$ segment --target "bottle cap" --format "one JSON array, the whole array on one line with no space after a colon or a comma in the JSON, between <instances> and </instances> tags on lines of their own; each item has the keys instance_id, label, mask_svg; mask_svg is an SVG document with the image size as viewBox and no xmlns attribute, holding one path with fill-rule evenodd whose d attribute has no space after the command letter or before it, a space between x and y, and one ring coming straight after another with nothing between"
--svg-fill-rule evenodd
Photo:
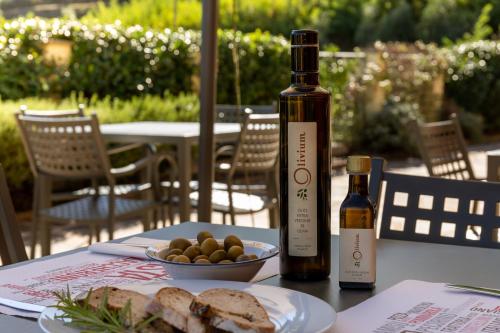
<instances>
[{"instance_id":1,"label":"bottle cap","mask_svg":"<svg viewBox=\"0 0 500 333\"><path fill-rule=\"evenodd\" d=\"M303 29L299 30L292 30L291 35L291 44L292 46L297 45L302 46L309 45L314 46L318 46L319 42L318 41L318 31L314 30Z\"/></svg>"},{"instance_id":2,"label":"bottle cap","mask_svg":"<svg viewBox=\"0 0 500 333\"><path fill-rule=\"evenodd\" d=\"M349 156L347 160L347 166L346 168L348 173L369 173L371 169L371 158L368 156L362 156L356 155L354 156Z\"/></svg>"},{"instance_id":3,"label":"bottle cap","mask_svg":"<svg viewBox=\"0 0 500 333\"><path fill-rule=\"evenodd\" d=\"M291 68L293 72L317 72L319 68L319 41L318 32L315 30L292 30L291 35Z\"/></svg>"}]
</instances>

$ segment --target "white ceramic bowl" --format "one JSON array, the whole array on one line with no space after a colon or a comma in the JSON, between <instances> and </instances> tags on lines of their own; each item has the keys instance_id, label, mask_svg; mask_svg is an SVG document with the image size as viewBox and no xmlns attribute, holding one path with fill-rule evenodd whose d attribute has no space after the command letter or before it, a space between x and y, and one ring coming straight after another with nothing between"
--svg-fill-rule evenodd
<instances>
[{"instance_id":1,"label":"white ceramic bowl","mask_svg":"<svg viewBox=\"0 0 500 333\"><path fill-rule=\"evenodd\" d=\"M146 255L153 260L162 264L168 275L174 279L196 279L219 280L224 280L248 282L254 277L268 259L277 255L279 251L277 247L270 244L254 241L242 240L244 248L245 254L253 254L257 255L258 259L241 262L237 262L229 264L206 264L180 263L167 261L163 259L168 250L168 244L161 247L149 247L146 251ZM193 244L197 244L196 240L192 239L190 240ZM223 240L217 239L218 243L223 243Z\"/></svg>"}]
</instances>

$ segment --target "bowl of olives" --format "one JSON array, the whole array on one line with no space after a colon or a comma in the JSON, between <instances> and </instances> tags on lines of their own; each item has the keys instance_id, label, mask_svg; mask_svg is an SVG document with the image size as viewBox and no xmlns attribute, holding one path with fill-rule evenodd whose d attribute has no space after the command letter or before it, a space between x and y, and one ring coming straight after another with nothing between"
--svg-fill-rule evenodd
<instances>
[{"instance_id":1,"label":"bowl of olives","mask_svg":"<svg viewBox=\"0 0 500 333\"><path fill-rule=\"evenodd\" d=\"M270 244L255 241L241 240L236 235L229 235L222 239L215 239L211 233L203 231L198 234L196 239L178 238L168 241L161 247L150 247L145 251L148 257L162 264L169 276L175 279L204 279L241 281L248 282L253 278L268 259L278 254L278 248Z\"/></svg>"}]
</instances>

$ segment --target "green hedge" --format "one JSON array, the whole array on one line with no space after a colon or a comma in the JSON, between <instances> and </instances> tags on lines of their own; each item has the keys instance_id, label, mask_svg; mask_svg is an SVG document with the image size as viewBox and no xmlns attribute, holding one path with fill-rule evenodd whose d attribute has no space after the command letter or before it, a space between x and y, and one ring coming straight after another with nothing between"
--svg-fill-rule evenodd
<instances>
[{"instance_id":1,"label":"green hedge","mask_svg":"<svg viewBox=\"0 0 500 333\"><path fill-rule=\"evenodd\" d=\"M302 1L278 0L247 0L243 1L236 1L237 11L236 25L237 29L246 32L252 32L257 29L283 35L288 36L291 29L309 26L315 22L321 9L315 1L308 2ZM156 0L136 0L122 1L112 0L108 5L101 3L81 19L89 24L98 23L114 23L118 20L125 25L139 25L156 29L172 28L174 24L174 1ZM201 29L202 15L202 3L198 0L177 0L177 7L176 26L197 30ZM233 25L233 0L219 0L219 26L224 29L231 29Z\"/></svg>"},{"instance_id":2,"label":"green hedge","mask_svg":"<svg viewBox=\"0 0 500 333\"><path fill-rule=\"evenodd\" d=\"M485 40L458 45L451 48L448 54L448 79L446 85L446 95L467 111L483 117L484 119L485 130L491 132L500 130L500 42Z\"/></svg>"},{"instance_id":3,"label":"green hedge","mask_svg":"<svg viewBox=\"0 0 500 333\"><path fill-rule=\"evenodd\" d=\"M2 99L13 99L34 96L66 97L75 92L82 93L87 97L95 95L100 97L109 96L125 99L146 93L160 96L167 92L174 94L195 91L199 68L200 32L180 29L174 33L167 29L161 32L146 30L139 26L125 27L116 24L87 26L76 21L66 20L47 21L37 18L20 18L4 24L0 29L0 95ZM286 39L258 31L247 34L219 31L219 74L218 103L235 103L234 63L232 49L237 41L240 59L242 102L252 104L263 104L271 102L288 83L289 59L288 43ZM63 70L43 60L43 46L50 38L71 40L72 44L72 56L68 68Z\"/></svg>"}]
</instances>

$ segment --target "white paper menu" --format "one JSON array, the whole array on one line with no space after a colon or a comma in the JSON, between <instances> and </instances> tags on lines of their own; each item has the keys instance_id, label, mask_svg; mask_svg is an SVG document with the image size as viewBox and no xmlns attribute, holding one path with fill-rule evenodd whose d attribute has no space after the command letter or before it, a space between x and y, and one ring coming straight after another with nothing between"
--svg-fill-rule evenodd
<instances>
[{"instance_id":1,"label":"white paper menu","mask_svg":"<svg viewBox=\"0 0 500 333\"><path fill-rule=\"evenodd\" d=\"M109 285L116 286L126 285L130 286L170 279L163 266L153 261L137 258L104 254L93 253L89 251L82 251L71 254L34 262L12 268L7 268L0 271L0 298L42 306L54 305L56 299L53 292L69 287L73 295L77 295L87 291L91 288L96 288ZM256 282L278 274L278 257L270 258L253 279L252 282ZM39 316L39 312L30 312L0 305L0 313L35 318ZM139 244L156 245L160 240L135 237L124 241L128 244ZM137 252L144 252L145 248L138 248ZM135 252L127 249L126 253Z\"/></svg>"},{"instance_id":2,"label":"white paper menu","mask_svg":"<svg viewBox=\"0 0 500 333\"><path fill-rule=\"evenodd\" d=\"M420 281L408 280L402 282L347 310L339 313L333 333L421 333L454 332L469 333L500 333L500 297L490 296L450 289L446 287L444 283L432 283Z\"/></svg>"}]
</instances>

